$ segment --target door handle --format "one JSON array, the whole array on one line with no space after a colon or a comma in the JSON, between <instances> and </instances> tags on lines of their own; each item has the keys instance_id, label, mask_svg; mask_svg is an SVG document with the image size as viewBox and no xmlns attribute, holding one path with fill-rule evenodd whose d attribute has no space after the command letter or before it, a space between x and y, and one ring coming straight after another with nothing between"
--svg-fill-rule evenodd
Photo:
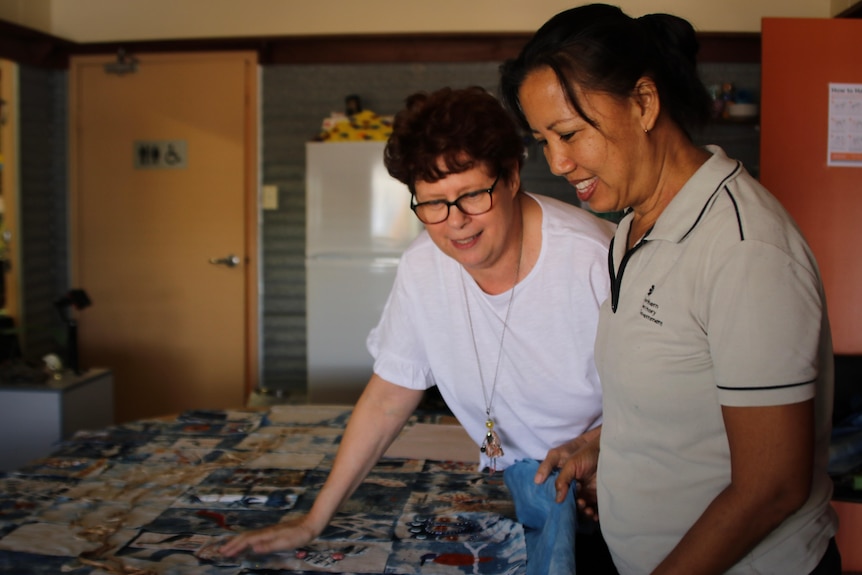
<instances>
[{"instance_id":1,"label":"door handle","mask_svg":"<svg viewBox=\"0 0 862 575\"><path fill-rule=\"evenodd\" d=\"M240 257L233 254L227 256L222 258L210 258L209 263L216 265L223 265L229 267L234 267L238 266L241 262Z\"/></svg>"}]
</instances>

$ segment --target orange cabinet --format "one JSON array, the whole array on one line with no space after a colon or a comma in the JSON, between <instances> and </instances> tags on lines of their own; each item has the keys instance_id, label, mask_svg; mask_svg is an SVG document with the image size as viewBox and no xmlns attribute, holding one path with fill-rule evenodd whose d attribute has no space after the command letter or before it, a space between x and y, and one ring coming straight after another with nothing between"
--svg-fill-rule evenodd
<instances>
[{"instance_id":1,"label":"orange cabinet","mask_svg":"<svg viewBox=\"0 0 862 575\"><path fill-rule=\"evenodd\" d=\"M862 19L764 18L762 26L760 180L791 213L809 242L819 263L825 288L836 354L862 354L862 261L858 254L862 233L858 220L862 214L862 162L853 167L829 165L827 159L830 130L830 83L862 85L862 70L858 56L862 51Z\"/></svg>"}]
</instances>

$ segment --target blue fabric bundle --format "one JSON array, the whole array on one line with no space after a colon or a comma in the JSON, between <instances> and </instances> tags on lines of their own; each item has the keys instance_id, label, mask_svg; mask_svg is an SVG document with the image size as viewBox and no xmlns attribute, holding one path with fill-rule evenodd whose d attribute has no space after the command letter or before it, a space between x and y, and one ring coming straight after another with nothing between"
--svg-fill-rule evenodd
<instances>
[{"instance_id":1,"label":"blue fabric bundle","mask_svg":"<svg viewBox=\"0 0 862 575\"><path fill-rule=\"evenodd\" d=\"M533 482L540 463L535 460L521 460L504 469L504 481L512 495L518 520L524 527L527 552L527 575L556 575L575 574L575 534L577 523L577 514L574 481L568 491L565 500L561 503L555 502L556 492L554 483L556 472L539 485Z\"/></svg>"}]
</instances>

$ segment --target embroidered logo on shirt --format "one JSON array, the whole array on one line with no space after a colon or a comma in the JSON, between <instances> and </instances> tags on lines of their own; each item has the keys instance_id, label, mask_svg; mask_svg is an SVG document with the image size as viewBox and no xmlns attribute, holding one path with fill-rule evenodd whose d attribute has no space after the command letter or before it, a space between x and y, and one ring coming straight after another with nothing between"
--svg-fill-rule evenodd
<instances>
[{"instance_id":1,"label":"embroidered logo on shirt","mask_svg":"<svg viewBox=\"0 0 862 575\"><path fill-rule=\"evenodd\" d=\"M661 326L663 325L663 321L657 318L657 314L659 309L659 304L650 299L653 294L655 289L655 285L651 285L643 301L640 313L642 317L655 324Z\"/></svg>"}]
</instances>

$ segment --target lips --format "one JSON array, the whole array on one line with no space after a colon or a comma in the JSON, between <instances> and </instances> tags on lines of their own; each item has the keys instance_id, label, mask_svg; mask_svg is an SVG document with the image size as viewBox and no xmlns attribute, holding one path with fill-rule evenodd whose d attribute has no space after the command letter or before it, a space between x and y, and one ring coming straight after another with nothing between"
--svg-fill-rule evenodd
<instances>
[{"instance_id":1,"label":"lips","mask_svg":"<svg viewBox=\"0 0 862 575\"><path fill-rule=\"evenodd\" d=\"M586 180L581 180L577 182L571 182L575 189L580 202L587 203L595 191L598 181L598 177L593 177Z\"/></svg>"},{"instance_id":2,"label":"lips","mask_svg":"<svg viewBox=\"0 0 862 575\"><path fill-rule=\"evenodd\" d=\"M451 240L452 245L457 249L467 249L473 247L476 243L478 239L482 232L478 232L480 233L474 235L467 238L462 239L458 240L454 239Z\"/></svg>"}]
</instances>

